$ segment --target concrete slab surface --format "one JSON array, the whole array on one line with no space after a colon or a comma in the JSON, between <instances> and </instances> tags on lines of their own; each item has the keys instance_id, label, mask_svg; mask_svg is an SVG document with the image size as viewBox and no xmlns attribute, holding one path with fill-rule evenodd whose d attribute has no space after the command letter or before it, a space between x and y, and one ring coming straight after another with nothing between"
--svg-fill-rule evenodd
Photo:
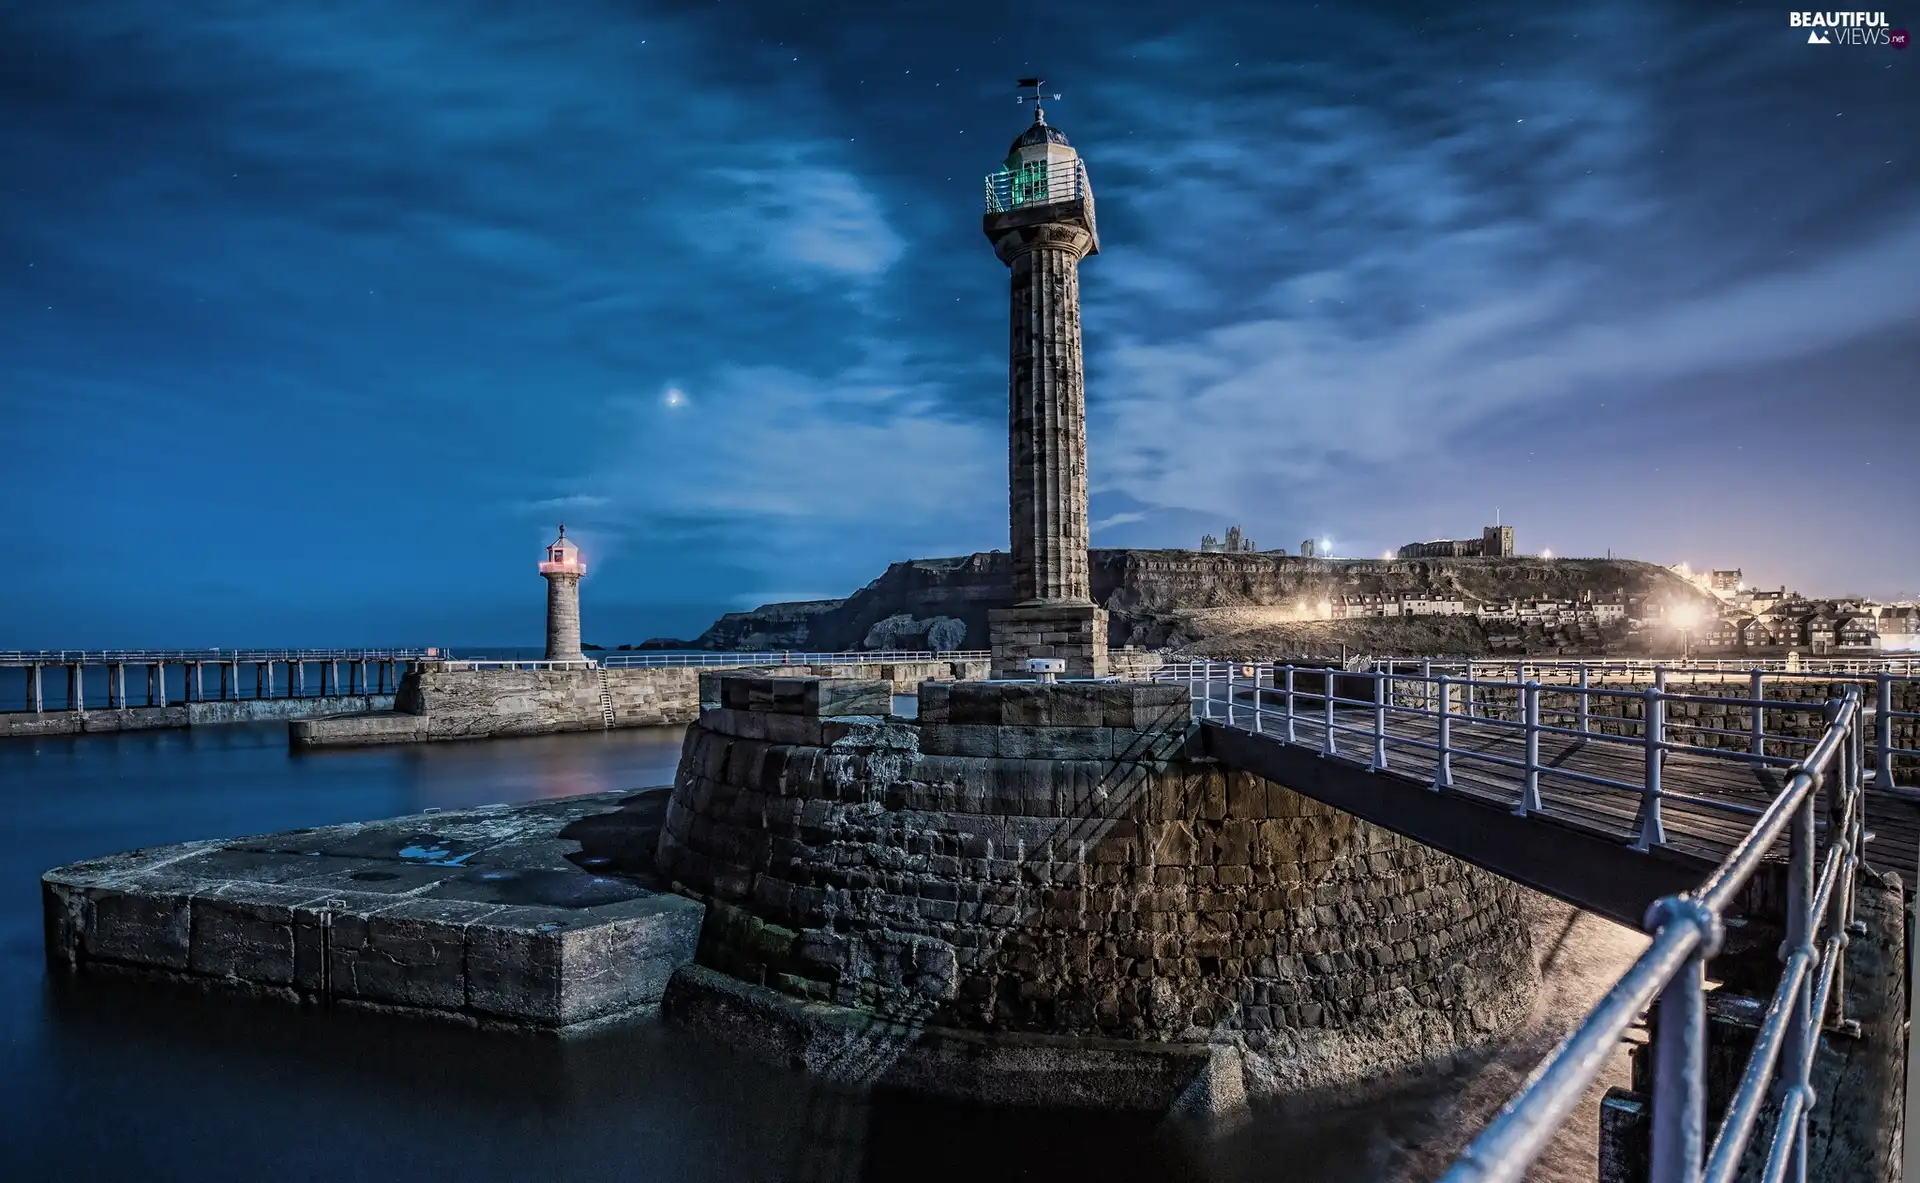
<instances>
[{"instance_id":1,"label":"concrete slab surface","mask_svg":"<svg viewBox=\"0 0 1920 1183\"><path fill-rule=\"evenodd\" d=\"M653 858L668 791L662 787L444 812L133 851L56 868L42 876L48 960L54 974L128 975L285 999L431 1014L481 1025L576 1031L658 1003L670 975L693 956L704 906L670 892L654 877Z\"/></svg>"}]
</instances>

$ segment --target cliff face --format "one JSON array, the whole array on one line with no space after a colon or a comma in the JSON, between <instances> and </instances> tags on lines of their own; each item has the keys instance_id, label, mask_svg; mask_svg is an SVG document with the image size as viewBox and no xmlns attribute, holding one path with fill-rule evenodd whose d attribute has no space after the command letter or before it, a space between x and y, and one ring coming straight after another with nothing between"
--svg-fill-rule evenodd
<instances>
[{"instance_id":1,"label":"cliff face","mask_svg":"<svg viewBox=\"0 0 1920 1183\"><path fill-rule=\"evenodd\" d=\"M1585 593L1680 601L1701 598L1701 593L1662 566L1628 560L1508 558L1384 560L1314 559L1253 553L1097 549L1089 552L1093 597L1110 612L1112 645L1186 644L1225 629L1208 627L1210 615L1239 629L1258 622L1230 610L1268 608L1284 614L1300 605L1350 595L1423 593L1460 596L1470 603L1534 598L1575 599ZM824 651L987 647L987 610L1011 602L1009 556L996 552L957 558L917 560L892 564L880 577L844 600L771 605L723 617L690 645L707 649L782 649ZM1479 628L1470 620L1448 621L1439 631L1460 641L1447 649L1471 649ZM1335 622L1334 628L1366 626L1369 621Z\"/></svg>"}]
</instances>

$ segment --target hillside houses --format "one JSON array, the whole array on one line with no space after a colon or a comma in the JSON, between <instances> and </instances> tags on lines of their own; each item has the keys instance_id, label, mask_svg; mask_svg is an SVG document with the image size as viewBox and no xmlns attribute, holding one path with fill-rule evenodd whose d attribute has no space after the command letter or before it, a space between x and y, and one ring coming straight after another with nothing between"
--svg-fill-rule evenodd
<instances>
[{"instance_id":1,"label":"hillside houses","mask_svg":"<svg viewBox=\"0 0 1920 1183\"><path fill-rule=\"evenodd\" d=\"M1746 650L1773 648L1798 648L1817 654L1836 652L1920 648L1920 607L1877 605L1860 598L1814 601L1803 599L1783 590L1776 592L1759 592L1747 599L1749 609L1729 611L1703 628L1699 637L1703 649Z\"/></svg>"},{"instance_id":2,"label":"hillside houses","mask_svg":"<svg viewBox=\"0 0 1920 1183\"><path fill-rule=\"evenodd\" d=\"M1501 620L1518 623L1551 625L1581 623L1608 624L1624 621L1629 613L1625 596L1594 597L1590 593L1576 600L1542 599L1511 599L1503 601L1470 602L1459 596L1421 594L1401 595L1349 595L1330 600L1326 606L1331 619L1385 618L1408 616L1473 616L1486 620Z\"/></svg>"}]
</instances>

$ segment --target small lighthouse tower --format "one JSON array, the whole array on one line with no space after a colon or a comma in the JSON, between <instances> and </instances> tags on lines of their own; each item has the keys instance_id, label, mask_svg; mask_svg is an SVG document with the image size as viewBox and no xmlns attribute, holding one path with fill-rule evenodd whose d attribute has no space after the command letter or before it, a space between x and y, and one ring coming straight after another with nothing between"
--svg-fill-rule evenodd
<instances>
[{"instance_id":1,"label":"small lighthouse tower","mask_svg":"<svg viewBox=\"0 0 1920 1183\"><path fill-rule=\"evenodd\" d=\"M582 650L579 601L579 582L586 572L586 566L578 547L566 536L564 524L560 524L558 537L548 546L539 568L549 585L547 611L545 661L580 662L587 660Z\"/></svg>"},{"instance_id":2,"label":"small lighthouse tower","mask_svg":"<svg viewBox=\"0 0 1920 1183\"><path fill-rule=\"evenodd\" d=\"M1009 395L1009 504L1014 607L989 611L993 677L1025 678L1030 658L1063 658L1068 677L1098 677L1107 675L1107 615L1091 601L1089 582L1085 402L1078 273L1080 260L1099 251L1092 194L1084 164L1061 130L1046 121L1040 100L1041 79L1021 79L1035 105L1033 123L1015 139L1002 166L986 177L985 235L1011 273Z\"/></svg>"}]
</instances>

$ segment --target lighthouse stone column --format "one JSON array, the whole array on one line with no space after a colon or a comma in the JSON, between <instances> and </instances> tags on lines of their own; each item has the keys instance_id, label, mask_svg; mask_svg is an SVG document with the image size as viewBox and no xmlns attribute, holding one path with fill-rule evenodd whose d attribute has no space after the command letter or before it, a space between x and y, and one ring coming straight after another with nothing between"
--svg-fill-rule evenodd
<instances>
[{"instance_id":1,"label":"lighthouse stone column","mask_svg":"<svg viewBox=\"0 0 1920 1183\"><path fill-rule=\"evenodd\" d=\"M1008 208L988 209L982 229L1011 273L1009 380L1009 508L1013 606L988 612L993 677L1026 678L1029 657L1063 658L1067 677L1104 677L1107 672L1107 614L1092 602L1089 582L1085 403L1078 280L1079 260L1098 251L1091 196L1081 164L1058 130L1039 119L1016 143L1006 166Z\"/></svg>"}]
</instances>

